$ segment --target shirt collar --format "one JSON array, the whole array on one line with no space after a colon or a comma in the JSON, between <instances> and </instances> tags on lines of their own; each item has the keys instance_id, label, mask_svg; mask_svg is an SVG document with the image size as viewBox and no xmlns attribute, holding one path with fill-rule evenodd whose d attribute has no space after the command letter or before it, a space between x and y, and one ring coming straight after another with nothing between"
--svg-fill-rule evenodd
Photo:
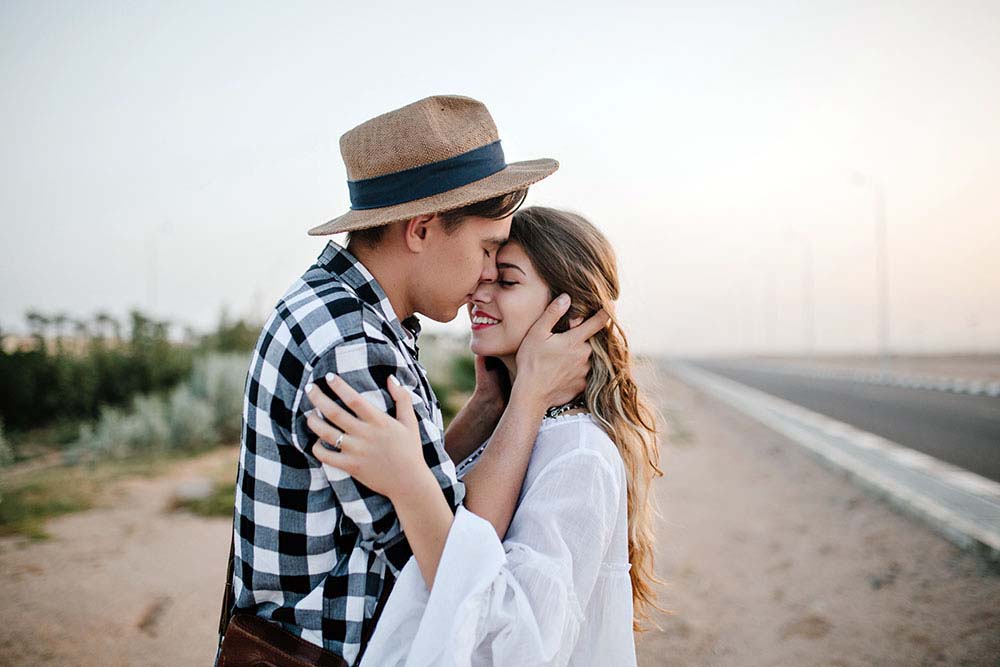
<instances>
[{"instance_id":1,"label":"shirt collar","mask_svg":"<svg viewBox=\"0 0 1000 667\"><path fill-rule=\"evenodd\" d=\"M416 355L418 351L417 342L421 327L418 317L412 315L400 321L382 287L366 267L348 250L331 240L327 245L317 260L317 265L324 269L353 289L360 299L374 308L380 314L412 352Z\"/></svg>"}]
</instances>

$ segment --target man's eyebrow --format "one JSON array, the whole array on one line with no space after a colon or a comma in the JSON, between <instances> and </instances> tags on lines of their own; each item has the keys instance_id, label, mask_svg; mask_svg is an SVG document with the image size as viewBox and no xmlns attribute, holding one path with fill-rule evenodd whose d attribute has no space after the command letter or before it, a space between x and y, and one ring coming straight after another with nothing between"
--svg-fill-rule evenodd
<instances>
[{"instance_id":1,"label":"man's eyebrow","mask_svg":"<svg viewBox=\"0 0 1000 667\"><path fill-rule=\"evenodd\" d=\"M519 271L526 276L526 274L520 267L515 264L509 263L498 263L497 266L498 269L505 269L509 268L511 269L515 269Z\"/></svg>"},{"instance_id":2,"label":"man's eyebrow","mask_svg":"<svg viewBox=\"0 0 1000 667\"><path fill-rule=\"evenodd\" d=\"M485 240L485 244L486 243L495 247L501 246L507 243L508 238L502 237L494 237Z\"/></svg>"}]
</instances>

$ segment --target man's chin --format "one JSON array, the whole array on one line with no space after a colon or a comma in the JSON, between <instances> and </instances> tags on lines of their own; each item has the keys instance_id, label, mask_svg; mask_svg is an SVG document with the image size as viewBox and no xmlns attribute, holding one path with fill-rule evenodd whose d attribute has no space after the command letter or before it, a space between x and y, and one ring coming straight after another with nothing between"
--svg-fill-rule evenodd
<instances>
[{"instance_id":1,"label":"man's chin","mask_svg":"<svg viewBox=\"0 0 1000 667\"><path fill-rule=\"evenodd\" d=\"M434 321L442 323L447 323L455 320L464 306L464 302L463 304L452 309L433 312L421 312L420 314Z\"/></svg>"}]
</instances>

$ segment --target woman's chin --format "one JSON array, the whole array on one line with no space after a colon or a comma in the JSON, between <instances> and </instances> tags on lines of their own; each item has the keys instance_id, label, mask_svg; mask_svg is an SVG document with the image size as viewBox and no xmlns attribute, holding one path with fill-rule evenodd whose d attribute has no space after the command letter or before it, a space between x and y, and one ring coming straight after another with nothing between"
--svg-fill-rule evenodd
<instances>
[{"instance_id":1,"label":"woman's chin","mask_svg":"<svg viewBox=\"0 0 1000 667\"><path fill-rule=\"evenodd\" d=\"M475 336L475 333L470 342L470 351L474 354L480 356L492 356L497 357L506 354L505 350L498 349L497 345L491 345Z\"/></svg>"}]
</instances>

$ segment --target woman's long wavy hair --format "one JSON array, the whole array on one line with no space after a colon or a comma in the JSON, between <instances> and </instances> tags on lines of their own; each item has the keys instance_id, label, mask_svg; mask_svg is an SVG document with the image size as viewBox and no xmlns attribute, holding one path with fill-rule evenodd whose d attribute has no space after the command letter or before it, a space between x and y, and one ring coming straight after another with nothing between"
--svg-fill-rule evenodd
<instances>
[{"instance_id":1,"label":"woman's long wavy hair","mask_svg":"<svg viewBox=\"0 0 1000 667\"><path fill-rule=\"evenodd\" d=\"M592 337L591 370L585 392L586 406L617 447L623 460L627 478L628 544L634 607L633 628L642 631L652 609L664 610L657 605L654 585L662 583L654 574L654 522L656 511L650 489L653 478L662 476L655 412L644 400L634 379L629 347L626 336L614 314L614 304L619 296L620 287L614 252L609 242L590 222L577 214L536 206L519 210L514 214L509 239L521 246L539 275L549 287L552 299L562 293L568 294L573 302L570 309L553 331L565 331L571 318L588 317L603 308L611 318L610 325Z\"/></svg>"}]
</instances>

